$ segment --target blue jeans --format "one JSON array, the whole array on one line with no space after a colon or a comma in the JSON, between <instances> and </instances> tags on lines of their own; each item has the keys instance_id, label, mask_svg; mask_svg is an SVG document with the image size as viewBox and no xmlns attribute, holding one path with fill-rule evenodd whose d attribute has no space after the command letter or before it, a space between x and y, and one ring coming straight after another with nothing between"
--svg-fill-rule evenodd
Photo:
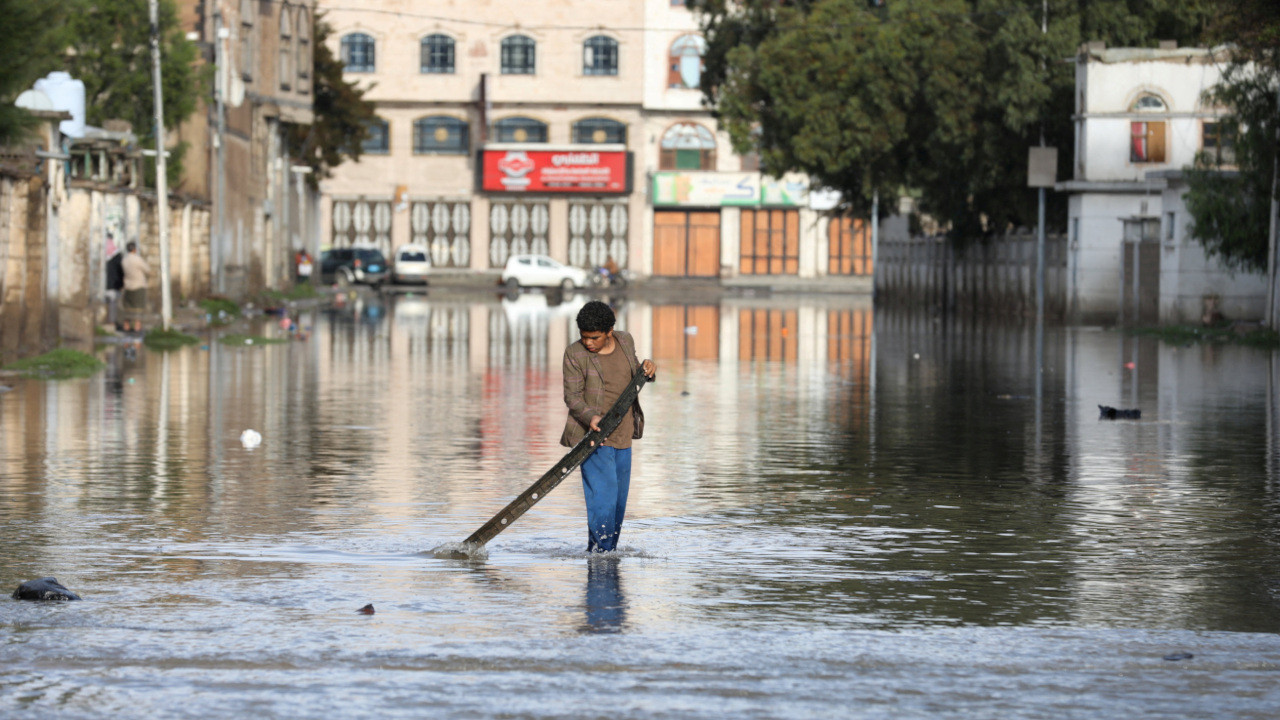
<instances>
[{"instance_id":1,"label":"blue jeans","mask_svg":"<svg viewBox=\"0 0 1280 720\"><path fill-rule=\"evenodd\" d=\"M609 552L615 550L623 523L631 473L631 449L618 449L601 445L581 465L589 534L588 552Z\"/></svg>"}]
</instances>

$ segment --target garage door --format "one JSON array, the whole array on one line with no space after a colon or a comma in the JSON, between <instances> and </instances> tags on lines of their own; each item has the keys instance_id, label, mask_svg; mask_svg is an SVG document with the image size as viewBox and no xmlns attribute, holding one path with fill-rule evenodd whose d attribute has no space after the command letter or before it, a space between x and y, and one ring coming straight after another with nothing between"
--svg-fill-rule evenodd
<instances>
[{"instance_id":1,"label":"garage door","mask_svg":"<svg viewBox=\"0 0 1280 720\"><path fill-rule=\"evenodd\" d=\"M720 215L718 211L654 211L654 275L672 277L718 277L720 264Z\"/></svg>"}]
</instances>

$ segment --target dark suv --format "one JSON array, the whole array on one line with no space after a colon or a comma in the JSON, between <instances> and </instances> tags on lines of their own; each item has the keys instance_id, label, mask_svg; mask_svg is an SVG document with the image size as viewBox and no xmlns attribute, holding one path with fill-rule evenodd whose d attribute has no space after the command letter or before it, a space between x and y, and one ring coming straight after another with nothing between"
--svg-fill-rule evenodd
<instances>
[{"instance_id":1,"label":"dark suv","mask_svg":"<svg viewBox=\"0 0 1280 720\"><path fill-rule=\"evenodd\" d=\"M326 284L335 283L339 285L362 283L377 288L387 279L388 267L386 259L380 250L373 248L334 248L321 253L320 262L320 282Z\"/></svg>"}]
</instances>

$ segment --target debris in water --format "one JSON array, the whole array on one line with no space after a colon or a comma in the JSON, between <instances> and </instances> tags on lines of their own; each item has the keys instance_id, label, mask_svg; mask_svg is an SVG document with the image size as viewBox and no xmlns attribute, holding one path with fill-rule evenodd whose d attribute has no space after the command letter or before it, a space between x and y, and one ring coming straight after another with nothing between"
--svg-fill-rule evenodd
<instances>
[{"instance_id":1,"label":"debris in water","mask_svg":"<svg viewBox=\"0 0 1280 720\"><path fill-rule=\"evenodd\" d=\"M357 611L359 614L370 615L375 614L375 610L373 604L371 603L365 605Z\"/></svg>"},{"instance_id":2,"label":"debris in water","mask_svg":"<svg viewBox=\"0 0 1280 720\"><path fill-rule=\"evenodd\" d=\"M444 544L433 549L429 552L437 559L466 560L483 560L487 558L487 551L484 545L478 545L474 543L454 542Z\"/></svg>"},{"instance_id":3,"label":"debris in water","mask_svg":"<svg viewBox=\"0 0 1280 720\"><path fill-rule=\"evenodd\" d=\"M1140 419L1141 412L1140 409L1118 409L1110 406L1098 405L1100 412L1100 419L1106 419L1110 420L1121 419Z\"/></svg>"},{"instance_id":4,"label":"debris in water","mask_svg":"<svg viewBox=\"0 0 1280 720\"><path fill-rule=\"evenodd\" d=\"M1167 661L1175 661L1191 659L1195 656L1189 652L1176 652L1163 656L1163 659Z\"/></svg>"},{"instance_id":5,"label":"debris in water","mask_svg":"<svg viewBox=\"0 0 1280 720\"><path fill-rule=\"evenodd\" d=\"M247 429L240 435L240 440L243 446L247 449L251 449L261 445L262 437L260 433L252 429Z\"/></svg>"},{"instance_id":6,"label":"debris in water","mask_svg":"<svg viewBox=\"0 0 1280 720\"><path fill-rule=\"evenodd\" d=\"M13 599L38 601L57 600L72 600L77 601L81 599L78 595L65 587L53 577L46 577L35 580L29 580L21 583L11 596Z\"/></svg>"}]
</instances>

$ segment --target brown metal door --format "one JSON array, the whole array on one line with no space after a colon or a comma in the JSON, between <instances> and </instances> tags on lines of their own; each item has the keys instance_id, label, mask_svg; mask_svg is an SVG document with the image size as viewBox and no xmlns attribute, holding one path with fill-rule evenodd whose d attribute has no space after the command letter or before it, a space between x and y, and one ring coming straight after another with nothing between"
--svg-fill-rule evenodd
<instances>
[{"instance_id":1,"label":"brown metal door","mask_svg":"<svg viewBox=\"0 0 1280 720\"><path fill-rule=\"evenodd\" d=\"M715 211L654 211L654 275L672 277L719 277L720 232L720 213Z\"/></svg>"}]
</instances>

